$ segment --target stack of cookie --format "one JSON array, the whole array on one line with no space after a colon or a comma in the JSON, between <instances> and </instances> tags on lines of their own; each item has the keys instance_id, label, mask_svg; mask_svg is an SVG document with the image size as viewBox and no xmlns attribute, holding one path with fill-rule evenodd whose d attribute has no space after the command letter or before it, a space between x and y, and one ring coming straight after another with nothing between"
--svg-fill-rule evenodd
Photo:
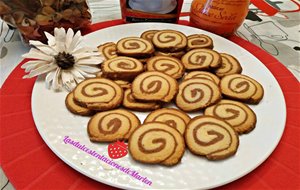
<instances>
[{"instance_id":1,"label":"stack of cookie","mask_svg":"<svg viewBox=\"0 0 300 190\"><path fill-rule=\"evenodd\" d=\"M131 37L120 39L117 43L111 42L103 44L98 47L100 53L107 59L101 66L102 71L97 78L88 79L79 84L66 98L67 108L73 113L81 115L94 115L88 124L88 134L92 142L111 142L119 140L128 141L129 152L135 160L145 163L155 163L169 166L177 164L182 158L186 145L192 153L214 160L224 159L232 155L237 151L239 143L239 134L247 133L254 129L256 122L256 115L247 104L258 104L263 97L263 87L251 77L241 74L242 68L238 60L229 54L215 51L213 41L209 36L201 34L187 36L177 30L150 30L142 33L140 37ZM136 117L134 113L127 110L138 111L152 111L147 117L143 123ZM199 116L191 119L187 112L198 112ZM177 108L162 108L165 106L169 106L173 101ZM200 115L200 111L204 114Z\"/></svg>"}]
</instances>

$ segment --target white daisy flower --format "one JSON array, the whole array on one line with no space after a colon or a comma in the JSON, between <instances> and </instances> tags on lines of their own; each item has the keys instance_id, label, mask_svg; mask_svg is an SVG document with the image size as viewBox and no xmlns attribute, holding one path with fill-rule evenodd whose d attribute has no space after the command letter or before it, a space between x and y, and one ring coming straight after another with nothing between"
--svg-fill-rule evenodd
<instances>
[{"instance_id":1,"label":"white daisy flower","mask_svg":"<svg viewBox=\"0 0 300 190\"><path fill-rule=\"evenodd\" d=\"M22 67L28 74L22 78L31 78L39 75L46 74L45 81L47 87L57 91L62 89L62 86L69 91L73 90L77 84L86 78L95 77L100 70L99 64L103 62L103 58L98 51L92 51L91 48L81 47L81 43L84 38L79 30L74 36L74 32L71 28L66 32L64 28L54 28L54 36L46 32L45 33L48 40L48 45L38 41L29 41L30 45L34 46L35 48L30 49L29 53L23 55L24 58L34 59L23 64Z\"/></svg>"}]
</instances>

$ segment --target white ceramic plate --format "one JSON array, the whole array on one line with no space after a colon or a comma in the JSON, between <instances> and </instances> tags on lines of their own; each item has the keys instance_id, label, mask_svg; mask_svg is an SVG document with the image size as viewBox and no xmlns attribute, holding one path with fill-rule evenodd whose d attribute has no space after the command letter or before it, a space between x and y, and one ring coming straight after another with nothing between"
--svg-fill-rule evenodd
<instances>
[{"instance_id":1,"label":"white ceramic plate","mask_svg":"<svg viewBox=\"0 0 300 190\"><path fill-rule=\"evenodd\" d=\"M63 140L67 136L71 139L87 147L108 158L107 148L108 144L92 143L89 139L86 130L87 123L90 118L73 115L66 108L64 103L67 92L56 93L46 89L43 79L39 78L35 83L32 95L32 111L35 123L39 132L46 143L56 155L73 168L85 175L98 181L112 186L129 189L143 189L147 188L160 189L203 189L217 187L235 180L245 175L253 170L268 158L279 142L285 127L286 113L286 108L283 94L276 80L267 68L257 59L251 54L237 45L225 39L210 33L195 28L172 24L152 23L140 23L116 26L97 31L87 35L85 41L86 45L95 47L102 43L110 41L116 42L121 38L131 36L139 36L143 31L151 29L171 29L178 30L186 34L204 33L212 37L214 41L215 50L228 53L236 57L240 62L243 68L243 73L250 76L260 82L264 88L265 92L264 98L259 105L251 106L257 115L257 124L255 130L249 134L240 136L240 145L236 155L228 159L221 161L209 161L204 158L195 156L186 150L181 163L173 167L167 167L156 165L149 165L141 164L135 161L128 155L122 158L114 160L114 162L126 168L137 171L139 175L145 177L153 183L150 186L94 157L79 149L69 144L65 144ZM148 113L136 113L142 122Z\"/></svg>"}]
</instances>

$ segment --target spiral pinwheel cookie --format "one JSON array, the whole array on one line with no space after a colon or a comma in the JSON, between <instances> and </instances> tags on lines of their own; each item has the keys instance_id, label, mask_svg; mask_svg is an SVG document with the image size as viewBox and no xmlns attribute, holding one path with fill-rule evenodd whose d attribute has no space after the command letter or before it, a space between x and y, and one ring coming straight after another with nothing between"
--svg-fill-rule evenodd
<instances>
[{"instance_id":1,"label":"spiral pinwheel cookie","mask_svg":"<svg viewBox=\"0 0 300 190\"><path fill-rule=\"evenodd\" d=\"M219 77L222 77L226 75L233 74L240 74L242 72L242 68L238 60L232 56L228 54L222 53L220 53L222 61L221 67L220 67L215 70L215 74Z\"/></svg>"},{"instance_id":2,"label":"spiral pinwheel cookie","mask_svg":"<svg viewBox=\"0 0 300 190\"><path fill-rule=\"evenodd\" d=\"M102 71L104 77L112 79L125 80L131 80L141 73L143 72L144 68L143 64L138 60L134 58L122 56L120 56L109 60L107 60L101 64Z\"/></svg>"},{"instance_id":3,"label":"spiral pinwheel cookie","mask_svg":"<svg viewBox=\"0 0 300 190\"><path fill-rule=\"evenodd\" d=\"M213 50L209 49L195 49L188 52L181 58L182 62L187 70L207 70L213 68L217 68L221 66L221 57L219 53Z\"/></svg>"},{"instance_id":4,"label":"spiral pinwheel cookie","mask_svg":"<svg viewBox=\"0 0 300 190\"><path fill-rule=\"evenodd\" d=\"M155 122L162 122L170 126L171 127L176 129L183 135L185 131L186 127L186 126L190 120L190 118L186 113L181 111L177 109L171 108L163 108L154 111L149 114L144 121L144 123Z\"/></svg>"},{"instance_id":5,"label":"spiral pinwheel cookie","mask_svg":"<svg viewBox=\"0 0 300 190\"><path fill-rule=\"evenodd\" d=\"M135 115L129 111L121 109L117 109L117 110L106 111L104 112L100 112L93 116L88 123L88 125L87 129L89 137L91 141L100 142L111 142L119 140L128 140L128 139L132 133L140 124L140 122L136 115Z\"/></svg>"},{"instance_id":6,"label":"spiral pinwheel cookie","mask_svg":"<svg viewBox=\"0 0 300 190\"><path fill-rule=\"evenodd\" d=\"M122 39L117 42L117 53L120 55L128 56L138 58L143 58L150 57L154 52L155 51L153 46L152 43L142 38L136 37L127 37Z\"/></svg>"},{"instance_id":7,"label":"spiral pinwheel cookie","mask_svg":"<svg viewBox=\"0 0 300 190\"><path fill-rule=\"evenodd\" d=\"M132 95L131 89L127 89L124 93L124 95L123 106L129 109L137 111L150 111L158 109L162 106L156 102L142 102L135 99Z\"/></svg>"},{"instance_id":8,"label":"spiral pinwheel cookie","mask_svg":"<svg viewBox=\"0 0 300 190\"><path fill-rule=\"evenodd\" d=\"M147 71L137 76L134 80L132 84L132 93L134 98L143 101L153 101L170 102L178 91L178 85L176 80L168 75L165 74L161 72L155 71Z\"/></svg>"},{"instance_id":9,"label":"spiral pinwheel cookie","mask_svg":"<svg viewBox=\"0 0 300 190\"><path fill-rule=\"evenodd\" d=\"M160 30L148 30L146 31L141 34L141 38L148 40L150 42L152 42L152 39L155 33L159 31Z\"/></svg>"},{"instance_id":10,"label":"spiral pinwheel cookie","mask_svg":"<svg viewBox=\"0 0 300 190\"><path fill-rule=\"evenodd\" d=\"M177 79L181 78L184 73L185 70L181 62L181 61L176 58L167 56L154 56L147 61L147 63L146 67L148 71L159 71L164 73L176 79Z\"/></svg>"},{"instance_id":11,"label":"spiral pinwheel cookie","mask_svg":"<svg viewBox=\"0 0 300 190\"><path fill-rule=\"evenodd\" d=\"M172 30L162 30L155 33L152 39L152 42L157 50L165 52L177 52L185 49L185 48L187 44L187 40L186 36L182 33L178 31Z\"/></svg>"},{"instance_id":12,"label":"spiral pinwheel cookie","mask_svg":"<svg viewBox=\"0 0 300 190\"><path fill-rule=\"evenodd\" d=\"M222 94L231 99L240 100L240 101L252 104L258 104L263 97L264 93L264 89L263 89L262 85L255 80L248 76L240 74L233 74L225 76L221 79L220 85L220 89L221 87Z\"/></svg>"},{"instance_id":13,"label":"spiral pinwheel cookie","mask_svg":"<svg viewBox=\"0 0 300 190\"><path fill-rule=\"evenodd\" d=\"M135 130L132 134L129 139L128 144L129 151L134 160L145 163L154 164L160 164L170 166L177 164L181 159L184 153L185 149L185 145L183 137L177 130L171 127L164 123L156 122L147 123L142 125Z\"/></svg>"},{"instance_id":14,"label":"spiral pinwheel cookie","mask_svg":"<svg viewBox=\"0 0 300 190\"><path fill-rule=\"evenodd\" d=\"M237 134L231 126L226 122L217 118L210 116L197 116L190 121L187 127L185 135L185 140L188 147L191 152L197 155L206 156L210 160L218 160L226 158L235 154L238 148L239 144L239 138Z\"/></svg>"},{"instance_id":15,"label":"spiral pinwheel cookie","mask_svg":"<svg viewBox=\"0 0 300 190\"><path fill-rule=\"evenodd\" d=\"M106 60L114 58L118 56L117 53L116 44L112 42L108 42L103 44L99 46L98 47L98 51L103 55Z\"/></svg>"},{"instance_id":16,"label":"spiral pinwheel cookie","mask_svg":"<svg viewBox=\"0 0 300 190\"><path fill-rule=\"evenodd\" d=\"M155 54L156 55L169 56L174 57L180 59L181 59L181 58L186 52L185 51L173 52L169 52L155 51L154 55Z\"/></svg>"},{"instance_id":17,"label":"spiral pinwheel cookie","mask_svg":"<svg viewBox=\"0 0 300 190\"><path fill-rule=\"evenodd\" d=\"M202 48L214 49L213 48L213 41L209 36L202 34L192 34L194 35L187 36L187 45L186 50L189 51L193 49Z\"/></svg>"},{"instance_id":18,"label":"spiral pinwheel cookie","mask_svg":"<svg viewBox=\"0 0 300 190\"><path fill-rule=\"evenodd\" d=\"M131 83L127 81L121 80L115 80L114 82L120 86L120 87L124 89L128 89L131 88Z\"/></svg>"},{"instance_id":19,"label":"spiral pinwheel cookie","mask_svg":"<svg viewBox=\"0 0 300 190\"><path fill-rule=\"evenodd\" d=\"M94 113L94 111L84 107L79 104L74 100L74 96L73 92L70 92L67 96L65 100L65 103L68 110L73 113L79 115L86 116L93 115Z\"/></svg>"},{"instance_id":20,"label":"spiral pinwheel cookie","mask_svg":"<svg viewBox=\"0 0 300 190\"><path fill-rule=\"evenodd\" d=\"M251 131L255 128L256 120L256 116L255 114L249 106L240 102L231 100L227 100L223 99L216 104L209 107L205 109L204 114L205 115L215 116L216 117L226 121L227 122L233 127L236 132L240 134L247 133Z\"/></svg>"},{"instance_id":21,"label":"spiral pinwheel cookie","mask_svg":"<svg viewBox=\"0 0 300 190\"><path fill-rule=\"evenodd\" d=\"M192 79L193 78L206 79L210 80L214 82L218 85L219 85L220 79L215 75L209 72L205 71L193 71L184 76L184 80Z\"/></svg>"},{"instance_id":22,"label":"spiral pinwheel cookie","mask_svg":"<svg viewBox=\"0 0 300 190\"><path fill-rule=\"evenodd\" d=\"M185 111L196 111L207 107L217 102L217 101L221 99L221 93L218 86L213 82L211 80L194 78L196 79L192 79L184 80L179 86L179 91L176 97L176 105L181 109Z\"/></svg>"},{"instance_id":23,"label":"spiral pinwheel cookie","mask_svg":"<svg viewBox=\"0 0 300 190\"><path fill-rule=\"evenodd\" d=\"M90 109L94 110L103 111L112 109L118 107L121 103L123 99L123 89L117 84L115 82L108 79L102 78L91 78L83 81L77 85L77 86L74 90L74 99L81 105Z\"/></svg>"}]
</instances>

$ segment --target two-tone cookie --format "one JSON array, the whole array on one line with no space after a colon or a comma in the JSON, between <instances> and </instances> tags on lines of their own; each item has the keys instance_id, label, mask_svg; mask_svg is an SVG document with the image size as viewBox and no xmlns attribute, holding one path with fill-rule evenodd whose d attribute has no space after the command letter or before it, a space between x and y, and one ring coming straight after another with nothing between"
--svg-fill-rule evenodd
<instances>
[{"instance_id":1,"label":"two-tone cookie","mask_svg":"<svg viewBox=\"0 0 300 190\"><path fill-rule=\"evenodd\" d=\"M153 46L151 42L142 38L136 37L127 37L122 39L117 42L117 52L120 56L121 55L138 58L143 58L150 57L154 52L155 51Z\"/></svg>"},{"instance_id":2,"label":"two-tone cookie","mask_svg":"<svg viewBox=\"0 0 300 190\"><path fill-rule=\"evenodd\" d=\"M143 101L153 101L170 102L174 97L178 90L178 85L176 80L170 76L158 71L147 71L137 76L132 83L132 93L134 98Z\"/></svg>"},{"instance_id":3,"label":"two-tone cookie","mask_svg":"<svg viewBox=\"0 0 300 190\"><path fill-rule=\"evenodd\" d=\"M240 134L247 133L251 131L255 128L256 122L256 116L255 114L250 107L243 103L236 101L223 99L216 104L209 107L205 109L204 114L204 115L208 115L216 117L226 121L227 122L233 127L236 132Z\"/></svg>"},{"instance_id":4,"label":"two-tone cookie","mask_svg":"<svg viewBox=\"0 0 300 190\"><path fill-rule=\"evenodd\" d=\"M232 75L227 75L222 78L220 82L220 86L222 93L222 94L231 99L233 99L252 104L258 104L261 100L262 99L264 94L264 90L261 84L254 79L248 76L240 74L230 74Z\"/></svg>"},{"instance_id":5,"label":"two-tone cookie","mask_svg":"<svg viewBox=\"0 0 300 190\"><path fill-rule=\"evenodd\" d=\"M106 60L114 58L118 56L117 53L116 44L112 42L108 42L103 44L99 46L98 47L98 51L101 52L99 53L103 55Z\"/></svg>"},{"instance_id":6,"label":"two-tone cookie","mask_svg":"<svg viewBox=\"0 0 300 190\"><path fill-rule=\"evenodd\" d=\"M85 80L78 84L76 88L74 90L74 99L81 105L90 109L99 111L103 111L112 109L117 107L122 103L123 97L123 89L117 84L113 81L108 79L102 78L91 78Z\"/></svg>"},{"instance_id":7,"label":"two-tone cookie","mask_svg":"<svg viewBox=\"0 0 300 190\"><path fill-rule=\"evenodd\" d=\"M202 34L195 34L187 36L187 45L186 50L189 51L193 49L203 48L212 49L213 49L214 45L213 46L213 41L209 36Z\"/></svg>"},{"instance_id":8,"label":"two-tone cookie","mask_svg":"<svg viewBox=\"0 0 300 190\"><path fill-rule=\"evenodd\" d=\"M74 100L74 96L73 92L71 92L66 96L65 103L65 104L68 110L74 114L79 115L85 116L89 116L94 114L94 111L85 107L84 107L79 104Z\"/></svg>"},{"instance_id":9,"label":"two-tone cookie","mask_svg":"<svg viewBox=\"0 0 300 190\"><path fill-rule=\"evenodd\" d=\"M100 112L96 114L92 117L88 123L88 127L87 128L88 134L91 141L100 142L113 142L119 140L128 140L128 139L132 133L140 124L140 122L136 115L129 111L121 109L117 109L117 110L106 111L104 112Z\"/></svg>"},{"instance_id":10,"label":"two-tone cookie","mask_svg":"<svg viewBox=\"0 0 300 190\"><path fill-rule=\"evenodd\" d=\"M177 107L178 107L184 111L196 111L207 107L215 103L219 100L221 99L221 92L217 84L216 84L210 80L205 79L201 79L195 78L196 79L192 79L184 80L179 86L179 91L176 97L176 103Z\"/></svg>"},{"instance_id":11,"label":"two-tone cookie","mask_svg":"<svg viewBox=\"0 0 300 190\"><path fill-rule=\"evenodd\" d=\"M186 113L174 108L163 108L154 111L149 114L144 121L144 123L155 122L162 122L173 128L177 129L182 135L184 134L186 127L191 118L186 114Z\"/></svg>"},{"instance_id":12,"label":"two-tone cookie","mask_svg":"<svg viewBox=\"0 0 300 190\"><path fill-rule=\"evenodd\" d=\"M120 56L115 58L107 60L101 64L102 72L103 72L103 76L107 78L121 80L131 80L135 78L138 75L143 72L144 68L143 64L138 60L134 58L122 56Z\"/></svg>"},{"instance_id":13,"label":"two-tone cookie","mask_svg":"<svg viewBox=\"0 0 300 190\"><path fill-rule=\"evenodd\" d=\"M123 106L126 108L137 111L150 111L158 109L161 107L161 104L160 104L156 102L142 102L137 100L133 97L131 89L127 89L124 93Z\"/></svg>"},{"instance_id":14,"label":"two-tone cookie","mask_svg":"<svg viewBox=\"0 0 300 190\"><path fill-rule=\"evenodd\" d=\"M146 31L145 31L142 33L140 37L149 41L150 42L152 42L152 39L155 33L159 31L160 30L148 30Z\"/></svg>"},{"instance_id":15,"label":"two-tone cookie","mask_svg":"<svg viewBox=\"0 0 300 190\"><path fill-rule=\"evenodd\" d=\"M222 62L221 61L221 57L219 53L213 50L209 49L195 49L186 53L181 59L182 62L187 70L206 70L220 67Z\"/></svg>"},{"instance_id":16,"label":"two-tone cookie","mask_svg":"<svg viewBox=\"0 0 300 190\"><path fill-rule=\"evenodd\" d=\"M154 55L155 54L157 57L158 55L165 56L169 56L174 57L180 59L181 59L181 57L187 52L183 51L173 52L169 52L155 51Z\"/></svg>"},{"instance_id":17,"label":"two-tone cookie","mask_svg":"<svg viewBox=\"0 0 300 190\"><path fill-rule=\"evenodd\" d=\"M173 30L162 30L155 33L152 39L152 42L157 50L164 52L176 52L184 50L187 44L187 39L185 35L181 32Z\"/></svg>"},{"instance_id":18,"label":"two-tone cookie","mask_svg":"<svg viewBox=\"0 0 300 190\"><path fill-rule=\"evenodd\" d=\"M160 164L170 166L174 165L180 162L185 150L185 145L183 136L175 129L171 127L164 123L158 122L147 123L142 125L135 130L130 137L128 142L128 146L129 152L134 160L144 163L155 164Z\"/></svg>"},{"instance_id":19,"label":"two-tone cookie","mask_svg":"<svg viewBox=\"0 0 300 190\"><path fill-rule=\"evenodd\" d=\"M185 135L185 139L187 146L191 152L197 155L204 156L210 160L218 160L226 158L231 156L235 154L238 148L239 144L239 138L237 134L231 126L226 122L220 119L214 117L208 116L197 116L190 121L187 127Z\"/></svg>"},{"instance_id":20,"label":"two-tone cookie","mask_svg":"<svg viewBox=\"0 0 300 190\"><path fill-rule=\"evenodd\" d=\"M242 68L238 60L234 57L228 54L224 53L220 53L222 61L222 63L220 67L215 70L215 74L219 77L222 77L231 74L240 74L242 72Z\"/></svg>"},{"instance_id":21,"label":"two-tone cookie","mask_svg":"<svg viewBox=\"0 0 300 190\"><path fill-rule=\"evenodd\" d=\"M197 78L202 79L206 79L210 80L214 82L218 85L219 85L220 81L219 77L218 77L212 73L205 71L193 71L184 76L184 80L192 79Z\"/></svg>"},{"instance_id":22,"label":"two-tone cookie","mask_svg":"<svg viewBox=\"0 0 300 190\"><path fill-rule=\"evenodd\" d=\"M147 61L146 68L149 71L159 71L164 73L176 79L177 79L181 78L184 73L185 69L180 60L173 57L165 56L154 56Z\"/></svg>"}]
</instances>

